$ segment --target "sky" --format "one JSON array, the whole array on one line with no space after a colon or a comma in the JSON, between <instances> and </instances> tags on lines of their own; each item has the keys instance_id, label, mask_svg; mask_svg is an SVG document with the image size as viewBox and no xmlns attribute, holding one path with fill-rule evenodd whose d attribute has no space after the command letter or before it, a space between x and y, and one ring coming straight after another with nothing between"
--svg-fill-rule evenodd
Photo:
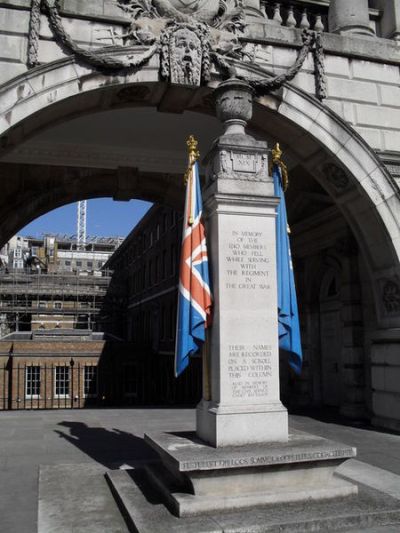
<instances>
[{"instance_id":1,"label":"sky","mask_svg":"<svg viewBox=\"0 0 400 533\"><path fill-rule=\"evenodd\" d=\"M117 202L107 198L88 200L87 209L87 236L119 236L123 237L127 236L132 229L153 204L138 200L132 200L128 202ZM45 233L56 233L72 235L77 233L77 203L73 203L54 210L38 218L17 233L24 236L39 236Z\"/></svg>"}]
</instances>

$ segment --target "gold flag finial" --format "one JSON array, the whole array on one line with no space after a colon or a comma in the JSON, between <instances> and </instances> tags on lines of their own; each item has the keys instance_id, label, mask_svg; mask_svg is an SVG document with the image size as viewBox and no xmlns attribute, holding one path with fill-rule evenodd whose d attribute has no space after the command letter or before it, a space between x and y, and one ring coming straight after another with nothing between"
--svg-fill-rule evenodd
<instances>
[{"instance_id":1,"label":"gold flag finial","mask_svg":"<svg viewBox=\"0 0 400 533\"><path fill-rule=\"evenodd\" d=\"M198 142L193 135L190 135L186 143L188 148L189 162L184 178L185 183L190 189L189 198L190 200L192 196L191 192L193 185L193 168L196 163L196 161L200 158L200 154L197 148L198 146ZM194 223L193 211L192 213L193 206L189 202L188 209L188 224L191 225Z\"/></svg>"},{"instance_id":2,"label":"gold flag finial","mask_svg":"<svg viewBox=\"0 0 400 533\"><path fill-rule=\"evenodd\" d=\"M289 184L288 171L287 167L281 158L282 158L283 151L280 148L280 144L276 143L275 147L272 150L272 163L271 167L275 164L279 166L281 170L282 178L282 183L284 192L286 192L288 188Z\"/></svg>"},{"instance_id":3,"label":"gold flag finial","mask_svg":"<svg viewBox=\"0 0 400 533\"><path fill-rule=\"evenodd\" d=\"M281 161L282 151L280 148L280 144L278 143L277 142L275 146L272 150L272 155L273 163L278 163L278 165Z\"/></svg>"},{"instance_id":4,"label":"gold flag finial","mask_svg":"<svg viewBox=\"0 0 400 533\"><path fill-rule=\"evenodd\" d=\"M190 135L186 143L188 147L189 159L190 163L192 164L199 159L200 155L200 154L197 148L198 146L198 142L193 135Z\"/></svg>"}]
</instances>

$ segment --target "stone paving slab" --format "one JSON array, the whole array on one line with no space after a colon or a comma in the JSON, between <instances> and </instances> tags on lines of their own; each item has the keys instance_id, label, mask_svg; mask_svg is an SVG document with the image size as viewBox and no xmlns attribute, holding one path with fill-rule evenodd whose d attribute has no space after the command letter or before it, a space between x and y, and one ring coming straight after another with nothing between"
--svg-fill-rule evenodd
<instances>
[{"instance_id":1,"label":"stone paving slab","mask_svg":"<svg viewBox=\"0 0 400 533\"><path fill-rule=\"evenodd\" d=\"M23 441L22 445L6 447L0 455L0 533L37 533L37 513L39 465L56 464L93 464L108 467L112 464L134 466L136 462L151 457L151 451L143 445L143 433L163 431L190 431L195 425L195 410L188 408L137 408L109 409L101 409L38 411L10 411L0 412L0 443L7 441L17 443ZM322 419L319 413L298 414L289 416L290 427L357 447L358 460L400 475L400 435L381 431L366 426L352 427L341 419L329 420L324 411ZM29 438L23 439L15 436L17 432L26 430L27 435L32 430L36 442L39 434L44 443L44 452L39 447L31 448ZM108 441L107 449L95 449L96 439Z\"/></svg>"},{"instance_id":2,"label":"stone paving slab","mask_svg":"<svg viewBox=\"0 0 400 533\"><path fill-rule=\"evenodd\" d=\"M104 477L106 469L98 465L69 465L43 466L40 469L39 486L38 519L38 533L127 533L128 529L114 501L110 496L110 492Z\"/></svg>"}]
</instances>

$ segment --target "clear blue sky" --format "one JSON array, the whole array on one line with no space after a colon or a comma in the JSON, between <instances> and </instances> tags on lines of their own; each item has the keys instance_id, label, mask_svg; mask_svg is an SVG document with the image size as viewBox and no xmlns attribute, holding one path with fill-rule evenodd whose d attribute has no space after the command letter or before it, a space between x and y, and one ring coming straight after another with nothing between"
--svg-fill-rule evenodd
<instances>
[{"instance_id":1,"label":"clear blue sky","mask_svg":"<svg viewBox=\"0 0 400 533\"><path fill-rule=\"evenodd\" d=\"M153 204L146 202L137 200L133 200L129 202L116 202L108 198L89 200L87 210L87 236L120 236L125 237L143 216L151 206ZM39 236L44 233L76 234L77 208L77 203L73 203L52 211L40 217L18 232L21 235Z\"/></svg>"}]
</instances>

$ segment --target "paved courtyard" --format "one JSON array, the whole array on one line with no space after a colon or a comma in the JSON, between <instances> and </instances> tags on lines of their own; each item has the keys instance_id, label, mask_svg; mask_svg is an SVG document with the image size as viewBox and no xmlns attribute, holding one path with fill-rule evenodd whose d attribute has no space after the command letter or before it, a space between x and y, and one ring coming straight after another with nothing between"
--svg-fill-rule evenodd
<instances>
[{"instance_id":1,"label":"paved courtyard","mask_svg":"<svg viewBox=\"0 0 400 533\"><path fill-rule=\"evenodd\" d=\"M170 409L149 408L145 409L127 409L77 410L0 412L0 533L36 533L37 527L39 488L39 465L92 465L95 472L110 467L136 466L152 457L152 453L142 440L143 433L156 430L192 430L196 421L194 409ZM292 415L290 421L292 427L358 447L358 460L391 472L400 476L400 436L366 427L347 426L335 418L320 420L318 416ZM88 508L81 508L80 489L108 493L107 485L96 485L103 476L98 476L88 488L89 479L82 480L82 484L71 487L67 484L64 488L71 514L80 514L83 520ZM103 511L112 524L119 523L118 531L127 531L112 500L108 498ZM110 533L110 529L97 527L97 533ZM382 531L395 532L399 529L385 527ZM88 525L87 531L92 530Z\"/></svg>"}]
</instances>

